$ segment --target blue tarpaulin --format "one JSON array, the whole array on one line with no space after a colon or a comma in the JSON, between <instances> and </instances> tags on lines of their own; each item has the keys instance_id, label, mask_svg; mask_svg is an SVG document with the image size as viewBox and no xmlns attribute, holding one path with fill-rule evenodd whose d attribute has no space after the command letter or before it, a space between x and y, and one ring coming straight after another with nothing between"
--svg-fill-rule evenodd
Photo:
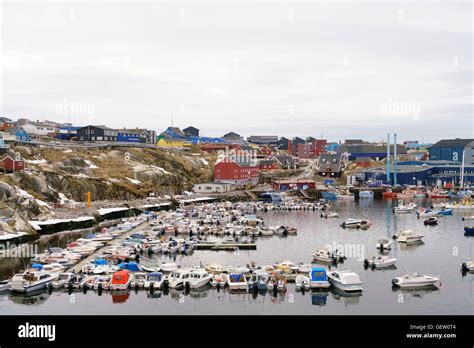
<instances>
[{"instance_id":1,"label":"blue tarpaulin","mask_svg":"<svg viewBox=\"0 0 474 348\"><path fill-rule=\"evenodd\" d=\"M43 267L43 265L42 264L34 263L33 263L31 267L34 268L41 270Z\"/></svg>"},{"instance_id":2,"label":"blue tarpaulin","mask_svg":"<svg viewBox=\"0 0 474 348\"><path fill-rule=\"evenodd\" d=\"M242 278L243 278L243 274L241 273L239 274L230 274L230 278L232 282L241 282Z\"/></svg>"},{"instance_id":3,"label":"blue tarpaulin","mask_svg":"<svg viewBox=\"0 0 474 348\"><path fill-rule=\"evenodd\" d=\"M97 259L99 260L95 260L94 263L96 265L106 265L107 263L107 261L103 259Z\"/></svg>"},{"instance_id":4,"label":"blue tarpaulin","mask_svg":"<svg viewBox=\"0 0 474 348\"><path fill-rule=\"evenodd\" d=\"M140 271L140 267L137 263L133 262L128 262L130 263L122 263L119 265L119 269L124 270L128 270L133 272L138 271Z\"/></svg>"}]
</instances>

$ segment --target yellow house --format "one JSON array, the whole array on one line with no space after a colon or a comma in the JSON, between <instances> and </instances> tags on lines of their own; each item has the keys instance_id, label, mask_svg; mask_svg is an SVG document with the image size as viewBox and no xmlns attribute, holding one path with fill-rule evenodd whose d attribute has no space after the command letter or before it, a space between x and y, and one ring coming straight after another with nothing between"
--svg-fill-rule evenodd
<instances>
[{"instance_id":1,"label":"yellow house","mask_svg":"<svg viewBox=\"0 0 474 348\"><path fill-rule=\"evenodd\" d=\"M167 136L163 133L158 136L157 141L157 146L170 147L189 147L193 144L189 141L184 139L177 139Z\"/></svg>"}]
</instances>

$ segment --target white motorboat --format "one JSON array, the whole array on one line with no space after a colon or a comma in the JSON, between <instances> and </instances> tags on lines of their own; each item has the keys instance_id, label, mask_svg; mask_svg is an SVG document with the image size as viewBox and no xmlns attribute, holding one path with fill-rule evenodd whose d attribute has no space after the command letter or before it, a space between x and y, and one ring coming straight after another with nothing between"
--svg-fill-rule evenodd
<instances>
[{"instance_id":1,"label":"white motorboat","mask_svg":"<svg viewBox=\"0 0 474 348\"><path fill-rule=\"evenodd\" d=\"M336 253L333 252L327 249L319 249L321 250L317 250L314 254L312 252L313 260L328 263L336 263L344 260L346 258L345 257L342 252L336 250Z\"/></svg>"},{"instance_id":2,"label":"white motorboat","mask_svg":"<svg viewBox=\"0 0 474 348\"><path fill-rule=\"evenodd\" d=\"M217 287L224 288L227 282L227 274L222 273L220 274L215 274L213 275L211 280L210 283L212 287Z\"/></svg>"},{"instance_id":3,"label":"white motorboat","mask_svg":"<svg viewBox=\"0 0 474 348\"><path fill-rule=\"evenodd\" d=\"M65 271L65 267L62 265L58 263L49 263L51 264L47 264L43 265L42 270L49 273L53 274L53 273L57 274L61 273Z\"/></svg>"},{"instance_id":4,"label":"white motorboat","mask_svg":"<svg viewBox=\"0 0 474 348\"><path fill-rule=\"evenodd\" d=\"M406 204L402 201L401 200L397 203L399 204L393 209L394 213L410 213L414 212L417 206L417 204L412 202L408 204Z\"/></svg>"},{"instance_id":5,"label":"white motorboat","mask_svg":"<svg viewBox=\"0 0 474 348\"><path fill-rule=\"evenodd\" d=\"M284 277L277 273L273 273L275 274L272 274L267 283L267 289L271 291L283 292L286 291L286 282L284 278Z\"/></svg>"},{"instance_id":6,"label":"white motorboat","mask_svg":"<svg viewBox=\"0 0 474 348\"><path fill-rule=\"evenodd\" d=\"M224 272L224 268L222 265L218 264L209 264L204 267L206 271L216 274Z\"/></svg>"},{"instance_id":7,"label":"white motorboat","mask_svg":"<svg viewBox=\"0 0 474 348\"><path fill-rule=\"evenodd\" d=\"M143 288L145 284L147 277L147 273L143 272L135 272L134 271L133 276L130 286L131 284L131 288L135 288L135 289L139 288Z\"/></svg>"},{"instance_id":8,"label":"white motorboat","mask_svg":"<svg viewBox=\"0 0 474 348\"><path fill-rule=\"evenodd\" d=\"M367 228L371 226L371 222L369 220L359 219L349 218L344 222L340 225L344 228Z\"/></svg>"},{"instance_id":9,"label":"white motorboat","mask_svg":"<svg viewBox=\"0 0 474 348\"><path fill-rule=\"evenodd\" d=\"M387 238L382 238L384 239L379 239L376 244L376 248L379 249L380 249L380 251L386 250L390 250L391 248L392 242L391 240Z\"/></svg>"},{"instance_id":10,"label":"white motorboat","mask_svg":"<svg viewBox=\"0 0 474 348\"><path fill-rule=\"evenodd\" d=\"M295 279L295 283L296 289L297 291L302 290L309 290L310 288L310 278L307 276L300 274L298 274Z\"/></svg>"},{"instance_id":11,"label":"white motorboat","mask_svg":"<svg viewBox=\"0 0 474 348\"><path fill-rule=\"evenodd\" d=\"M328 277L332 285L337 288L344 291L348 292L363 291L362 285L362 281L361 283L359 276L355 273L349 270L343 271L335 271L329 272Z\"/></svg>"},{"instance_id":12,"label":"white motorboat","mask_svg":"<svg viewBox=\"0 0 474 348\"><path fill-rule=\"evenodd\" d=\"M11 279L6 279L8 280L4 280L0 281L0 292L7 291L11 290Z\"/></svg>"},{"instance_id":13,"label":"white motorboat","mask_svg":"<svg viewBox=\"0 0 474 348\"><path fill-rule=\"evenodd\" d=\"M149 289L159 289L162 287L165 278L162 272L151 272L146 275L146 279L144 283L144 288L148 290Z\"/></svg>"},{"instance_id":14,"label":"white motorboat","mask_svg":"<svg viewBox=\"0 0 474 348\"><path fill-rule=\"evenodd\" d=\"M54 289L58 289L66 287L70 282L74 282L77 278L77 274L70 272L65 272L59 274L56 280L52 281L52 286Z\"/></svg>"},{"instance_id":15,"label":"white motorboat","mask_svg":"<svg viewBox=\"0 0 474 348\"><path fill-rule=\"evenodd\" d=\"M203 269L199 269L195 270L192 270L191 275L189 281L189 287L192 289L199 288L208 284L213 279L212 275L205 270Z\"/></svg>"},{"instance_id":16,"label":"white motorboat","mask_svg":"<svg viewBox=\"0 0 474 348\"><path fill-rule=\"evenodd\" d=\"M227 278L227 284L230 290L247 290L248 286L247 280L244 274L242 273L230 273Z\"/></svg>"},{"instance_id":17,"label":"white motorboat","mask_svg":"<svg viewBox=\"0 0 474 348\"><path fill-rule=\"evenodd\" d=\"M371 259L365 259L364 262L365 266L370 267L377 269L386 268L395 265L395 264L397 260L396 258L391 258L387 256L383 256L375 257L375 256Z\"/></svg>"},{"instance_id":18,"label":"white motorboat","mask_svg":"<svg viewBox=\"0 0 474 348\"><path fill-rule=\"evenodd\" d=\"M261 228L260 227L259 232L262 236L272 236L274 233L274 231L269 228Z\"/></svg>"},{"instance_id":19,"label":"white motorboat","mask_svg":"<svg viewBox=\"0 0 474 348\"><path fill-rule=\"evenodd\" d=\"M339 217L339 214L335 212L331 213L321 213L321 218L335 218Z\"/></svg>"},{"instance_id":20,"label":"white motorboat","mask_svg":"<svg viewBox=\"0 0 474 348\"><path fill-rule=\"evenodd\" d=\"M11 283L11 290L17 292L21 292L26 293L45 288L53 281L57 278L57 274L46 271L41 268L31 268L21 273L17 274L13 276Z\"/></svg>"},{"instance_id":21,"label":"white motorboat","mask_svg":"<svg viewBox=\"0 0 474 348\"><path fill-rule=\"evenodd\" d=\"M434 286L440 279L436 277L426 275L416 272L410 273L400 277L398 277L392 280L392 284L399 287L404 288L410 288L430 286Z\"/></svg>"},{"instance_id":22,"label":"white motorboat","mask_svg":"<svg viewBox=\"0 0 474 348\"><path fill-rule=\"evenodd\" d=\"M407 243L411 243L421 241L424 236L424 235L413 230L404 230L397 232L394 236L394 240L395 238L398 242Z\"/></svg>"},{"instance_id":23,"label":"white motorboat","mask_svg":"<svg viewBox=\"0 0 474 348\"><path fill-rule=\"evenodd\" d=\"M177 270L178 268L177 264L175 263L162 263L160 267L161 271L165 273L170 273Z\"/></svg>"},{"instance_id":24,"label":"white motorboat","mask_svg":"<svg viewBox=\"0 0 474 348\"><path fill-rule=\"evenodd\" d=\"M359 198L362 199L370 199L374 198L374 194L373 191L367 190L363 190L359 192Z\"/></svg>"},{"instance_id":25,"label":"white motorboat","mask_svg":"<svg viewBox=\"0 0 474 348\"><path fill-rule=\"evenodd\" d=\"M190 270L182 269L181 270L177 270L172 272L171 273L168 277L168 281L169 287L173 289L177 289L184 288L188 282L190 278L191 273Z\"/></svg>"},{"instance_id":26,"label":"white motorboat","mask_svg":"<svg viewBox=\"0 0 474 348\"><path fill-rule=\"evenodd\" d=\"M111 276L109 275L98 275L95 280L93 284L92 288L96 290L100 290L109 289L110 287Z\"/></svg>"},{"instance_id":27,"label":"white motorboat","mask_svg":"<svg viewBox=\"0 0 474 348\"><path fill-rule=\"evenodd\" d=\"M249 288L250 289L256 289L261 291L267 289L267 285L269 278L269 273L263 270L259 269L254 272L248 282Z\"/></svg>"},{"instance_id":28,"label":"white motorboat","mask_svg":"<svg viewBox=\"0 0 474 348\"><path fill-rule=\"evenodd\" d=\"M311 272L312 266L311 264L298 264L298 267L297 272L303 274L307 275L308 274Z\"/></svg>"}]
</instances>

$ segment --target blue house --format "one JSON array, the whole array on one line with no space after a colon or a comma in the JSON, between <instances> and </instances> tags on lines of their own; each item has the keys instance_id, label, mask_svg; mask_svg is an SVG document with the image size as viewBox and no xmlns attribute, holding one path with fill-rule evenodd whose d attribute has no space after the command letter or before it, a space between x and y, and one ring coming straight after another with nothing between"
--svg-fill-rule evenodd
<instances>
[{"instance_id":1,"label":"blue house","mask_svg":"<svg viewBox=\"0 0 474 348\"><path fill-rule=\"evenodd\" d=\"M20 141L29 142L31 141L29 136L27 132L21 127L16 127L8 129L8 132L11 138L12 137L14 136L16 141Z\"/></svg>"},{"instance_id":2,"label":"blue house","mask_svg":"<svg viewBox=\"0 0 474 348\"><path fill-rule=\"evenodd\" d=\"M151 133L151 132L146 129L141 129L137 128L133 129L127 129L123 128L125 129L118 129L118 134L117 141L122 142L148 143L153 143L154 141L153 137Z\"/></svg>"}]
</instances>

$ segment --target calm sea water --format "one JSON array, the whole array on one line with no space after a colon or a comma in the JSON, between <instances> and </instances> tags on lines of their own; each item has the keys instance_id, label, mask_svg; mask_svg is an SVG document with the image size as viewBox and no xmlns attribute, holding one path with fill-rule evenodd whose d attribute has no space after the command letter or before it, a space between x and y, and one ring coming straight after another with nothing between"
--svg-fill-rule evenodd
<instances>
[{"instance_id":1,"label":"calm sea water","mask_svg":"<svg viewBox=\"0 0 474 348\"><path fill-rule=\"evenodd\" d=\"M337 266L340 269L349 269L358 273L363 283L364 291L360 294L346 294L332 290L324 292L296 292L292 284L288 284L288 292L274 296L270 293L263 294L231 293L208 288L187 293L183 291L156 292L132 291L113 295L106 291L100 294L96 291L68 293L64 291L44 292L27 296L16 294L0 293L0 314L231 314L473 314L474 274L461 275L460 267L463 257L472 257L474 237L464 237L463 228L468 223L461 220L461 215L441 217L439 225L434 227L425 227L415 214L392 214L394 201L366 201L356 202L335 202L335 210L341 214L337 219L321 219L318 212L306 211L274 211L261 214L268 225L284 224L297 227L299 232L296 236L280 237L262 237L257 239L257 251L242 251L238 253L221 251L195 251L191 256L178 256L174 262L185 265L205 264L211 262L236 265L244 265L252 261L262 264L270 264L287 259L297 263L310 263L312 259L311 253L328 245L341 245L359 252ZM403 229L414 229L425 234L424 244L408 246L395 242L388 255L398 258L396 269L376 270L364 269L362 259L378 254L375 245L379 238L390 237L393 233ZM441 283L440 289L414 290L392 290L391 280L409 271L416 271L440 277ZM342 229L340 223L347 217L368 218L374 223L369 230ZM421 200L416 202L429 207L430 202ZM8 260L2 260L4 274ZM166 261L170 258L158 257Z\"/></svg>"}]
</instances>

